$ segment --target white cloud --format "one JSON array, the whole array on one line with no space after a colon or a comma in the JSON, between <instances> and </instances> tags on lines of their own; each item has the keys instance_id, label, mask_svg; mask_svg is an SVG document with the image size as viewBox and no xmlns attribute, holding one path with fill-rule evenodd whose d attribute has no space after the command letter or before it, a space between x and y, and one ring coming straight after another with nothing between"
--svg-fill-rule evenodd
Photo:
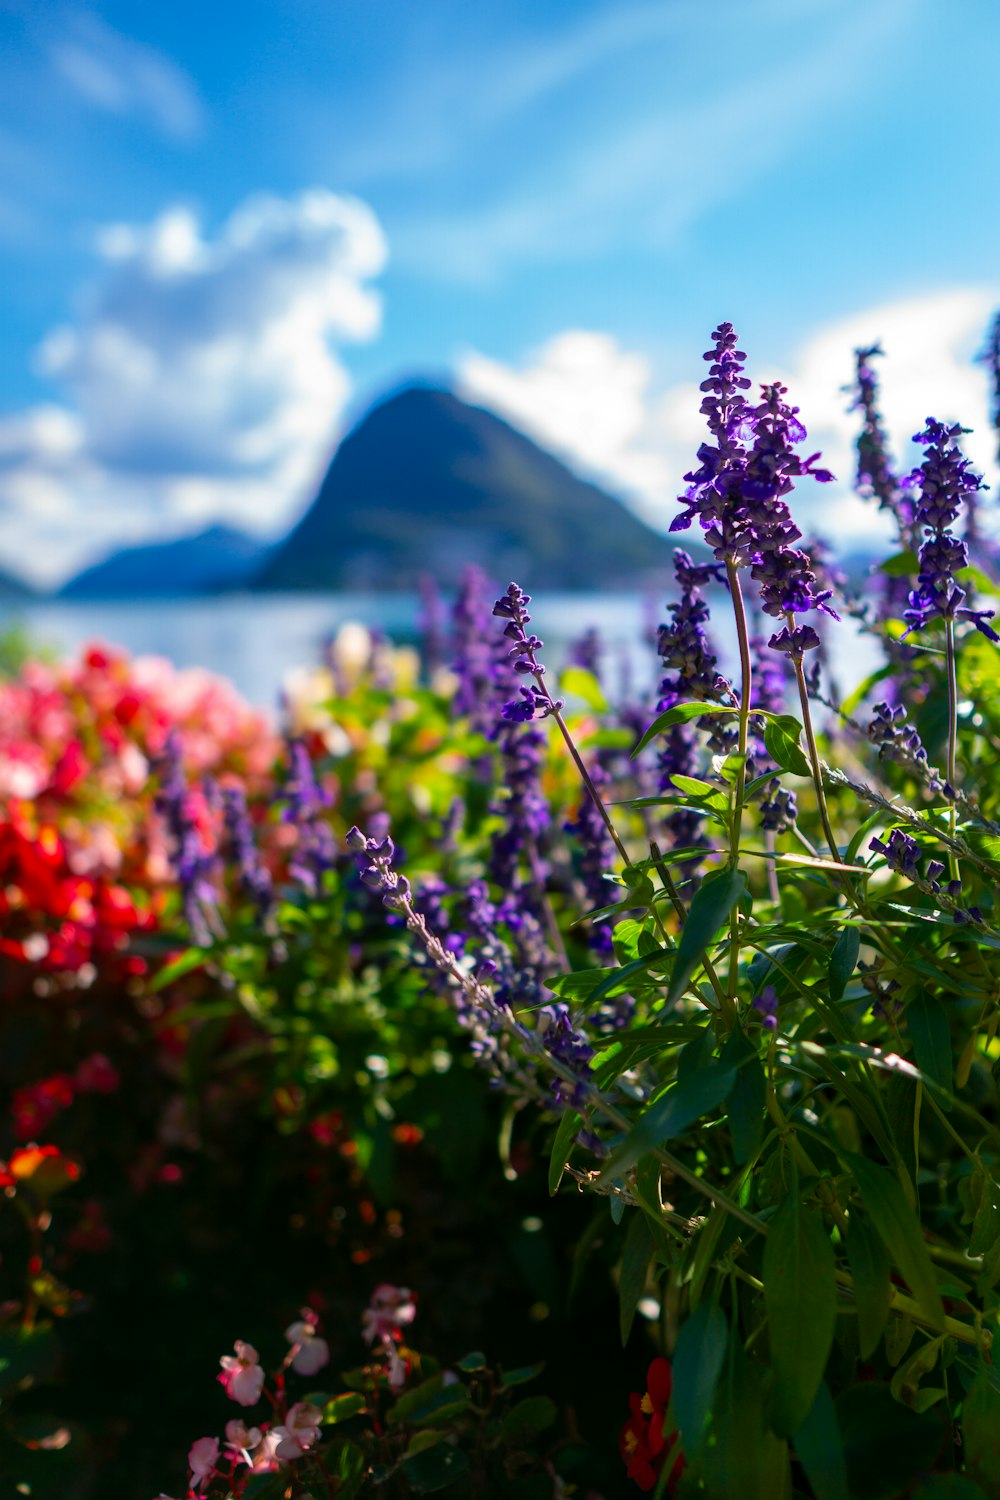
<instances>
[{"instance_id":1,"label":"white cloud","mask_svg":"<svg viewBox=\"0 0 1000 1500\"><path fill-rule=\"evenodd\" d=\"M39 369L66 389L67 405L42 407L0 419L0 543L8 564L49 580L76 566L99 539L109 546L219 518L262 531L274 530L307 500L333 443L351 385L333 344L373 338L380 326L381 301L368 284L384 267L387 250L378 222L364 203L317 189L289 200L260 196L243 203L213 238L207 238L190 210L173 207L147 226L112 225L98 239L101 270L79 323L52 331L38 351Z\"/></svg>"},{"instance_id":2,"label":"white cloud","mask_svg":"<svg viewBox=\"0 0 1000 1500\"><path fill-rule=\"evenodd\" d=\"M808 428L810 451L819 448L839 480L834 486L800 485L793 503L803 528L825 532L841 550L888 533L883 516L851 493L858 422L843 388L853 380L853 350L881 339L886 357L879 362L883 414L898 469L905 473L921 456L910 440L929 414L973 429L964 448L992 484L996 438L990 419L987 382L983 366L973 363L991 315L1000 300L1000 287L957 287L876 306L818 328L790 356L784 369L762 369L748 349L748 373L755 382L782 379ZM492 407L580 470L626 498L654 526L666 530L704 434L697 380L654 393L650 362L605 334L575 330L557 335L517 369L470 352L458 365L462 394Z\"/></svg>"},{"instance_id":3,"label":"white cloud","mask_svg":"<svg viewBox=\"0 0 1000 1500\"><path fill-rule=\"evenodd\" d=\"M93 15L81 13L72 17L64 33L50 43L50 60L62 79L90 104L108 113L142 119L163 135L181 142L197 138L205 124L205 110L193 80L170 59L151 47L124 36Z\"/></svg>"}]
</instances>

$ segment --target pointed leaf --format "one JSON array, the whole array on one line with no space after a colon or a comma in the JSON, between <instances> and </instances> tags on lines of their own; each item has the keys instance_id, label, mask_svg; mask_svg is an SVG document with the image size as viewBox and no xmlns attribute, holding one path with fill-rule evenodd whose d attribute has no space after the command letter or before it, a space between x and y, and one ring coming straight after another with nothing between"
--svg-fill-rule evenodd
<instances>
[{"instance_id":1,"label":"pointed leaf","mask_svg":"<svg viewBox=\"0 0 1000 1500\"><path fill-rule=\"evenodd\" d=\"M705 1302L699 1305L680 1328L673 1358L673 1410L682 1436L684 1452L690 1460L697 1461L703 1446L728 1343L728 1327L725 1315L717 1305Z\"/></svg>"},{"instance_id":2,"label":"pointed leaf","mask_svg":"<svg viewBox=\"0 0 1000 1500\"><path fill-rule=\"evenodd\" d=\"M722 1054L722 1062L736 1065L738 1072L726 1101L726 1110L729 1120L734 1159L741 1165L747 1162L757 1150L763 1135L767 1093L767 1084L764 1070L755 1050L738 1026L731 1034Z\"/></svg>"},{"instance_id":3,"label":"pointed leaf","mask_svg":"<svg viewBox=\"0 0 1000 1500\"><path fill-rule=\"evenodd\" d=\"M823 1380L809 1414L795 1436L794 1447L809 1480L817 1500L849 1500L845 1454L835 1408L829 1389Z\"/></svg>"},{"instance_id":4,"label":"pointed leaf","mask_svg":"<svg viewBox=\"0 0 1000 1500\"><path fill-rule=\"evenodd\" d=\"M645 1213L640 1210L632 1212L626 1237L619 1279L620 1327L622 1346L627 1343L637 1307L645 1289L649 1265L654 1253L653 1239Z\"/></svg>"},{"instance_id":5,"label":"pointed leaf","mask_svg":"<svg viewBox=\"0 0 1000 1500\"><path fill-rule=\"evenodd\" d=\"M550 1195L554 1196L558 1189L569 1155L570 1149L581 1126L581 1117L574 1111L568 1111L563 1115L557 1130L550 1157L548 1177L548 1186Z\"/></svg>"},{"instance_id":6,"label":"pointed leaf","mask_svg":"<svg viewBox=\"0 0 1000 1500\"><path fill-rule=\"evenodd\" d=\"M985 1365L981 1364L965 1397L962 1409L962 1428L967 1469L972 1478L983 1485L991 1496L1000 1493L1000 1394L989 1379Z\"/></svg>"},{"instance_id":7,"label":"pointed leaf","mask_svg":"<svg viewBox=\"0 0 1000 1500\"><path fill-rule=\"evenodd\" d=\"M912 1294L933 1328L943 1331L945 1315L932 1262L922 1236L919 1223L906 1199L897 1177L885 1169L854 1153L842 1152L842 1158L848 1170L853 1174L870 1220L904 1278Z\"/></svg>"},{"instance_id":8,"label":"pointed leaf","mask_svg":"<svg viewBox=\"0 0 1000 1500\"><path fill-rule=\"evenodd\" d=\"M860 1212L851 1213L846 1240L846 1250L853 1284L858 1323L859 1351L862 1359L868 1359L878 1346L890 1314L891 1288L889 1259L881 1240Z\"/></svg>"},{"instance_id":9,"label":"pointed leaf","mask_svg":"<svg viewBox=\"0 0 1000 1500\"><path fill-rule=\"evenodd\" d=\"M598 1180L604 1182L618 1178L649 1151L681 1135L696 1121L716 1108L725 1100L736 1078L736 1069L720 1061L670 1087L650 1105L602 1171Z\"/></svg>"},{"instance_id":10,"label":"pointed leaf","mask_svg":"<svg viewBox=\"0 0 1000 1500\"><path fill-rule=\"evenodd\" d=\"M807 777L811 774L809 764L800 746L801 725L797 719L789 715L769 716L765 724L764 740L767 751L778 766L799 776Z\"/></svg>"},{"instance_id":11,"label":"pointed leaf","mask_svg":"<svg viewBox=\"0 0 1000 1500\"><path fill-rule=\"evenodd\" d=\"M724 714L733 715L738 713L738 708L723 705L698 702L687 702L676 705L657 716L644 733L631 753L632 759L639 754L652 739L675 725L689 722L700 717Z\"/></svg>"},{"instance_id":12,"label":"pointed leaf","mask_svg":"<svg viewBox=\"0 0 1000 1500\"><path fill-rule=\"evenodd\" d=\"M855 970L860 948L860 934L855 927L848 927L842 930L834 946L829 965L830 1000L837 1001L841 999Z\"/></svg>"},{"instance_id":13,"label":"pointed leaf","mask_svg":"<svg viewBox=\"0 0 1000 1500\"><path fill-rule=\"evenodd\" d=\"M952 1095L954 1068L948 1015L940 999L922 990L908 1002L905 1014L918 1067L927 1078L941 1087L947 1095ZM941 1100L942 1105L950 1108L950 1100Z\"/></svg>"},{"instance_id":14,"label":"pointed leaf","mask_svg":"<svg viewBox=\"0 0 1000 1500\"><path fill-rule=\"evenodd\" d=\"M723 871L706 879L694 896L679 942L668 990L668 1003L674 1003L684 991L691 976L696 970L712 940L746 890L747 886L746 875L737 866Z\"/></svg>"},{"instance_id":15,"label":"pointed leaf","mask_svg":"<svg viewBox=\"0 0 1000 1500\"><path fill-rule=\"evenodd\" d=\"M773 1369L772 1426L779 1435L791 1438L809 1415L821 1382L833 1340L837 1301L834 1252L820 1215L805 1204L794 1189L772 1218L762 1260Z\"/></svg>"}]
</instances>

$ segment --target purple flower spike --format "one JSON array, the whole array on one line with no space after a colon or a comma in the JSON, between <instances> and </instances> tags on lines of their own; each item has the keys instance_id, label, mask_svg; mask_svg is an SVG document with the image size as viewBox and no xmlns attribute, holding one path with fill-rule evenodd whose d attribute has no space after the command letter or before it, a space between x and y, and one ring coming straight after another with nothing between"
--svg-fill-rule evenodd
<instances>
[{"instance_id":1,"label":"purple flower spike","mask_svg":"<svg viewBox=\"0 0 1000 1500\"><path fill-rule=\"evenodd\" d=\"M966 543L950 533L962 507L977 491L986 487L981 477L971 470L971 461L962 454L956 439L968 430L957 424L949 426L928 417L925 429L913 438L927 448L922 465L909 476L908 485L921 488L914 507L915 525L923 529L924 540L920 550L917 586L909 595L909 608L903 612L908 625L907 634L926 625L933 618L970 620L989 640L998 641L1000 637L986 622L995 612L974 610L965 606L966 592L955 580L954 574L969 563Z\"/></svg>"},{"instance_id":2,"label":"purple flower spike","mask_svg":"<svg viewBox=\"0 0 1000 1500\"><path fill-rule=\"evenodd\" d=\"M502 718L516 722L527 722L553 714L564 706L564 700L553 700L540 683L546 668L537 660L537 653L545 643L535 635L528 635L525 628L531 618L526 608L531 598L512 582L503 596L495 602L492 614L509 620L503 634L514 643L506 655L513 671L522 676L534 676L536 685L519 687L520 698L505 703L501 710Z\"/></svg>"}]
</instances>

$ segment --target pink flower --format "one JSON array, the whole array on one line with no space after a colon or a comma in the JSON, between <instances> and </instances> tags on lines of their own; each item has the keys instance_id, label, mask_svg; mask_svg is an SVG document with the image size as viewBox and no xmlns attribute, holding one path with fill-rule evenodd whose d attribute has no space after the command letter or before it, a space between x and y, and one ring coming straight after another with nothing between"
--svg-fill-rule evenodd
<instances>
[{"instance_id":1,"label":"pink flower","mask_svg":"<svg viewBox=\"0 0 1000 1500\"><path fill-rule=\"evenodd\" d=\"M196 1489L206 1488L214 1473L219 1456L220 1444L217 1438L205 1436L195 1441L188 1453L188 1460L191 1472L191 1482Z\"/></svg>"},{"instance_id":2,"label":"pink flower","mask_svg":"<svg viewBox=\"0 0 1000 1500\"><path fill-rule=\"evenodd\" d=\"M295 1348L291 1357L291 1368L301 1375L311 1376L329 1363L329 1348L326 1341L316 1333L316 1316L311 1309L303 1309L301 1319L295 1322L285 1330L285 1336Z\"/></svg>"},{"instance_id":3,"label":"pink flower","mask_svg":"<svg viewBox=\"0 0 1000 1500\"><path fill-rule=\"evenodd\" d=\"M237 1340L234 1345L236 1356L227 1355L220 1358L222 1373L217 1377L224 1387L228 1396L242 1406L253 1406L260 1398L264 1382L264 1372L259 1363L259 1357L255 1348L247 1343Z\"/></svg>"},{"instance_id":4,"label":"pink flower","mask_svg":"<svg viewBox=\"0 0 1000 1500\"><path fill-rule=\"evenodd\" d=\"M280 1435L275 1448L275 1456L281 1460L295 1459L303 1455L319 1438L323 1412L319 1408L307 1402L300 1402L290 1407L284 1426L272 1428L271 1436Z\"/></svg>"},{"instance_id":5,"label":"pink flower","mask_svg":"<svg viewBox=\"0 0 1000 1500\"><path fill-rule=\"evenodd\" d=\"M251 1451L261 1442L262 1434L260 1429L256 1426L248 1428L241 1419L231 1419L226 1425L226 1450L236 1459L248 1464L252 1464Z\"/></svg>"},{"instance_id":6,"label":"pink flower","mask_svg":"<svg viewBox=\"0 0 1000 1500\"><path fill-rule=\"evenodd\" d=\"M115 1092L120 1087L120 1075L109 1059L103 1053L93 1053L78 1065L74 1079L77 1089L82 1092L93 1092L106 1094Z\"/></svg>"},{"instance_id":7,"label":"pink flower","mask_svg":"<svg viewBox=\"0 0 1000 1500\"><path fill-rule=\"evenodd\" d=\"M411 1291L407 1288L384 1283L376 1287L372 1295L370 1306L362 1314L362 1335L371 1345L379 1339L385 1342L391 1340L402 1328L414 1320L416 1313L416 1305Z\"/></svg>"}]
</instances>

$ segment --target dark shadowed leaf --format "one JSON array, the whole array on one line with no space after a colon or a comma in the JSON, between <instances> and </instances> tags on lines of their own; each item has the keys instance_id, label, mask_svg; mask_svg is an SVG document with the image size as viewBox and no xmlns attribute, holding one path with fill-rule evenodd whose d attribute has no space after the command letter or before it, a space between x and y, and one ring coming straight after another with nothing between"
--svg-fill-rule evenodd
<instances>
[{"instance_id":1,"label":"dark shadowed leaf","mask_svg":"<svg viewBox=\"0 0 1000 1500\"><path fill-rule=\"evenodd\" d=\"M848 927L841 931L834 945L829 964L830 1000L839 1001L842 997L855 969L860 949L860 934L856 928Z\"/></svg>"},{"instance_id":2,"label":"dark shadowed leaf","mask_svg":"<svg viewBox=\"0 0 1000 1500\"><path fill-rule=\"evenodd\" d=\"M953 1092L953 1061L948 1016L941 999L922 990L908 1002L905 1012L917 1064L923 1074L949 1095ZM950 1100L942 1099L941 1104L950 1108Z\"/></svg>"},{"instance_id":3,"label":"dark shadowed leaf","mask_svg":"<svg viewBox=\"0 0 1000 1500\"><path fill-rule=\"evenodd\" d=\"M685 1454L695 1462L699 1459L705 1438L728 1342L728 1327L725 1315L716 1304L701 1303L681 1326L673 1356L673 1409L682 1437Z\"/></svg>"},{"instance_id":4,"label":"dark shadowed leaf","mask_svg":"<svg viewBox=\"0 0 1000 1500\"><path fill-rule=\"evenodd\" d=\"M818 1500L849 1500L845 1454L835 1407L828 1387L824 1380L820 1386L811 1410L795 1436L794 1447Z\"/></svg>"},{"instance_id":5,"label":"dark shadowed leaf","mask_svg":"<svg viewBox=\"0 0 1000 1500\"><path fill-rule=\"evenodd\" d=\"M895 1175L854 1153L843 1152L843 1163L853 1175L871 1222L932 1327L941 1331L944 1326L944 1311L933 1266L917 1220Z\"/></svg>"},{"instance_id":6,"label":"dark shadowed leaf","mask_svg":"<svg viewBox=\"0 0 1000 1500\"><path fill-rule=\"evenodd\" d=\"M781 1436L792 1437L808 1416L815 1400L833 1341L837 1301L834 1253L820 1214L806 1204L794 1189L772 1218L764 1251L763 1268L773 1370L772 1427Z\"/></svg>"},{"instance_id":7,"label":"dark shadowed leaf","mask_svg":"<svg viewBox=\"0 0 1000 1500\"><path fill-rule=\"evenodd\" d=\"M847 1388L836 1400L836 1412L844 1444L851 1500L894 1500L911 1486L915 1474L931 1469L946 1437L943 1424L935 1413L920 1415L894 1400L887 1385L874 1381Z\"/></svg>"},{"instance_id":8,"label":"dark shadowed leaf","mask_svg":"<svg viewBox=\"0 0 1000 1500\"><path fill-rule=\"evenodd\" d=\"M853 1281L858 1324L859 1352L863 1359L868 1359L878 1346L889 1316L891 1297L890 1266L886 1249L870 1223L858 1212L851 1213L846 1240L846 1248L851 1277Z\"/></svg>"},{"instance_id":9,"label":"dark shadowed leaf","mask_svg":"<svg viewBox=\"0 0 1000 1500\"><path fill-rule=\"evenodd\" d=\"M763 1133L766 1104L766 1076L755 1050L741 1030L737 1027L731 1034L722 1054L722 1062L727 1065L731 1063L737 1068L737 1074L726 1102L734 1157L739 1164L747 1162L758 1149Z\"/></svg>"},{"instance_id":10,"label":"dark shadowed leaf","mask_svg":"<svg viewBox=\"0 0 1000 1500\"><path fill-rule=\"evenodd\" d=\"M681 1135L696 1121L716 1108L725 1100L736 1078L736 1069L719 1061L667 1089L645 1112L602 1171L599 1179L602 1183L617 1178L649 1151Z\"/></svg>"},{"instance_id":11,"label":"dark shadowed leaf","mask_svg":"<svg viewBox=\"0 0 1000 1500\"><path fill-rule=\"evenodd\" d=\"M989 1379L985 1366L981 1364L964 1399L962 1410L962 1428L967 1468L970 1476L984 1487L990 1495L1000 1494L1000 1394Z\"/></svg>"},{"instance_id":12,"label":"dark shadowed leaf","mask_svg":"<svg viewBox=\"0 0 1000 1500\"><path fill-rule=\"evenodd\" d=\"M621 1339L623 1346L627 1343L637 1307L645 1289L649 1264L654 1252L653 1239L646 1216L640 1209L632 1212L626 1235L619 1280L620 1326Z\"/></svg>"}]
</instances>

